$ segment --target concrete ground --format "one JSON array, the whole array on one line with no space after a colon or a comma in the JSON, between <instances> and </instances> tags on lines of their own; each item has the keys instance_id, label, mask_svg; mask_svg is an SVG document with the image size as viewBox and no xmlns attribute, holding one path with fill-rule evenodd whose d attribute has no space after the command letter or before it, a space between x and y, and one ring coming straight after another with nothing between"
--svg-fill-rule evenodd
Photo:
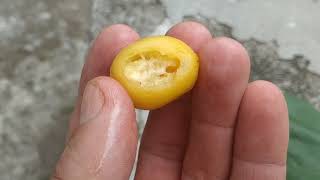
<instances>
[{"instance_id":1,"label":"concrete ground","mask_svg":"<svg viewBox=\"0 0 320 180\"><path fill-rule=\"evenodd\" d=\"M303 1L295 0L271 1L239 0L201 0L197 1L187 0L96 0L92 1L80 0L58 0L54 1L46 0L0 0L0 151L0 180L40 180L48 178L63 147L68 118L73 106L82 64L90 41L104 26L115 23L125 23L134 27L141 35L162 34L172 25L183 20L195 20L203 23L217 36L229 36L242 42L249 52L252 59L252 80L259 79L271 80L283 89L306 99L320 110L320 76L320 46L320 40L318 34L320 27L314 20L320 16L319 8L320 4L317 0L309 0ZM139 113L139 125L143 125L145 113Z\"/></svg>"},{"instance_id":2,"label":"concrete ground","mask_svg":"<svg viewBox=\"0 0 320 180\"><path fill-rule=\"evenodd\" d=\"M25 1L17 0L0 0L0 121L0 180L34 180L47 179L63 147L68 117L73 107L74 98L77 91L77 86L84 55L87 50L88 42L88 30L90 26L90 5L87 0L71 0L67 1L61 0L29 0Z\"/></svg>"}]
</instances>

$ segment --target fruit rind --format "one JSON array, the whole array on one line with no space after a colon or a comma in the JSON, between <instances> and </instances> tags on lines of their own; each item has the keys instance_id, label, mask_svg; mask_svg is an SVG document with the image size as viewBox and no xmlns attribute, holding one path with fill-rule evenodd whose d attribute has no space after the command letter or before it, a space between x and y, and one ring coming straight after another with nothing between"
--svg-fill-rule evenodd
<instances>
[{"instance_id":1,"label":"fruit rind","mask_svg":"<svg viewBox=\"0 0 320 180\"><path fill-rule=\"evenodd\" d=\"M110 73L111 77L115 79L122 84L127 91L130 97L131 97L136 108L143 109L150 109L148 110L156 109L167 104L181 96L193 87L197 79L199 66L199 59L196 53L185 43L175 38L167 36L152 36L154 37L149 37L139 40L132 44L122 49L118 55L115 58L111 66ZM152 85L148 86L148 84L142 84L139 81L139 75L135 77L136 81L129 77L131 73L125 73L128 69L128 64L138 60L145 58L144 56L163 58L175 61L176 59L180 65L175 69L171 69L174 76L171 80L165 83ZM170 68L168 70L170 73Z\"/></svg>"}]
</instances>

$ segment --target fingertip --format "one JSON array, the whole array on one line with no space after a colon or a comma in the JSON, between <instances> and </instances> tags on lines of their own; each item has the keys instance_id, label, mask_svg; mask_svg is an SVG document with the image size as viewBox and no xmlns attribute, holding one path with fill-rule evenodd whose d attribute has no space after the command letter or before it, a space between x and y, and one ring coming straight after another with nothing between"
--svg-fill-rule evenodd
<instances>
[{"instance_id":1,"label":"fingertip","mask_svg":"<svg viewBox=\"0 0 320 180\"><path fill-rule=\"evenodd\" d=\"M267 163L281 165L285 165L289 138L289 123L288 112L286 102L282 92L277 86L270 82L259 80L261 81L256 81L249 84L246 90L242 100L239 112L239 120L237 125L236 136L235 155L245 160L262 163Z\"/></svg>"},{"instance_id":2,"label":"fingertip","mask_svg":"<svg viewBox=\"0 0 320 180\"><path fill-rule=\"evenodd\" d=\"M112 126L116 126L116 124L125 124L123 129L127 129L127 132L123 134L136 134L137 132L137 125L135 119L135 111L133 103L130 97L124 88L115 80L109 77L105 76L100 76L91 80L88 84L92 84L99 88L103 95L105 100L104 107L103 107L105 114L115 114L114 112L122 114L122 118L118 118L117 122L113 122L108 125Z\"/></svg>"},{"instance_id":3,"label":"fingertip","mask_svg":"<svg viewBox=\"0 0 320 180\"><path fill-rule=\"evenodd\" d=\"M123 109L134 109L134 106L132 101L125 89L122 87L120 83L119 83L115 80L109 77L105 76L100 76L93 79L88 83L94 84L97 86L98 86L105 96L106 99L112 103L109 105L115 105L116 103L121 104Z\"/></svg>"},{"instance_id":4,"label":"fingertip","mask_svg":"<svg viewBox=\"0 0 320 180\"><path fill-rule=\"evenodd\" d=\"M250 58L247 51L242 44L235 40L230 38L224 37L219 37L213 39L209 41L201 48L200 52L200 56L201 56L205 59L210 59L215 57L223 63L225 62L223 61L233 61L237 63L237 64L241 63L242 68L245 68L246 70L250 68Z\"/></svg>"},{"instance_id":5,"label":"fingertip","mask_svg":"<svg viewBox=\"0 0 320 180\"><path fill-rule=\"evenodd\" d=\"M232 52L233 52L241 57L245 58L247 61L249 58L249 56L247 51L243 45L238 41L234 39L227 37L219 37L214 39L214 41L219 45L224 47L228 50ZM251 62L246 62L249 63Z\"/></svg>"},{"instance_id":6,"label":"fingertip","mask_svg":"<svg viewBox=\"0 0 320 180\"><path fill-rule=\"evenodd\" d=\"M116 24L104 28L99 34L94 42L93 46L90 53L93 57L88 59L103 59L111 64L111 63L116 55L120 49L135 41L139 39L139 35L130 27L126 25L122 24ZM90 60L93 61L95 60Z\"/></svg>"},{"instance_id":7,"label":"fingertip","mask_svg":"<svg viewBox=\"0 0 320 180\"><path fill-rule=\"evenodd\" d=\"M216 38L208 41L205 45L201 47L199 54L200 60L200 78L207 80L212 79L211 81L216 85L222 88L229 87L233 84L239 82L247 82L249 78L250 70L250 59L248 54L244 47L238 42L234 40L229 38L222 37L220 38Z\"/></svg>"},{"instance_id":8,"label":"fingertip","mask_svg":"<svg viewBox=\"0 0 320 180\"><path fill-rule=\"evenodd\" d=\"M199 23L191 21L187 21L185 22L179 23L170 28L166 34L166 35L174 37L179 39L183 41L187 44L196 52L198 52L201 46L206 43L206 42L212 38L212 36L208 29L203 25Z\"/></svg>"},{"instance_id":9,"label":"fingertip","mask_svg":"<svg viewBox=\"0 0 320 180\"><path fill-rule=\"evenodd\" d=\"M114 80L108 77L104 77L100 76L95 78L88 82L84 92L80 113L80 125L73 133L58 163L55 178L66 179L95 179L99 180L106 179L128 179L134 163L138 139L137 126L135 118L135 113L133 105L124 89Z\"/></svg>"},{"instance_id":10,"label":"fingertip","mask_svg":"<svg viewBox=\"0 0 320 180\"><path fill-rule=\"evenodd\" d=\"M279 106L282 106L285 110L286 106L286 102L283 94L279 87L274 84L271 82L263 80L259 80L252 82L249 84L245 94L245 96L249 99L247 100L256 101L256 103L261 102L268 102L272 104L279 104ZM262 106L267 106L263 103L261 103Z\"/></svg>"},{"instance_id":11,"label":"fingertip","mask_svg":"<svg viewBox=\"0 0 320 180\"><path fill-rule=\"evenodd\" d=\"M128 45L129 42L132 42L138 39L139 39L139 34L136 32L130 27L124 24L115 24L104 28L99 34L96 39L94 45L100 47L108 47L110 44L117 48L121 48L127 45Z\"/></svg>"},{"instance_id":12,"label":"fingertip","mask_svg":"<svg viewBox=\"0 0 320 180\"><path fill-rule=\"evenodd\" d=\"M277 119L284 121L282 122L288 124L288 111L286 101L284 96L282 92L279 87L272 83L268 81L261 80L257 80L257 81L252 82L249 84L247 89L244 95L245 100L246 101L242 102L249 106L255 103L255 107L258 111L262 112L271 111L270 114L275 114L281 116L281 114L283 118Z\"/></svg>"},{"instance_id":13,"label":"fingertip","mask_svg":"<svg viewBox=\"0 0 320 180\"><path fill-rule=\"evenodd\" d=\"M100 76L104 76L109 75L111 65L115 57L120 50L135 41L139 39L139 36L133 29L126 25L122 24L116 24L105 28L101 31L95 40L90 50L89 51L87 59L82 71L80 83L79 94L81 98L85 86L87 82L95 77Z\"/></svg>"}]
</instances>

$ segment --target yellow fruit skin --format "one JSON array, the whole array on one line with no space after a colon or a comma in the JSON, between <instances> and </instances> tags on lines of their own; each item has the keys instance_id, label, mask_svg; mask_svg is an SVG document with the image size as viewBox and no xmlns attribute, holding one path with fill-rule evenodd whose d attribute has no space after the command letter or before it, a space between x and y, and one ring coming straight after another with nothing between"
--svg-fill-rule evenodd
<instances>
[{"instance_id":1,"label":"yellow fruit skin","mask_svg":"<svg viewBox=\"0 0 320 180\"><path fill-rule=\"evenodd\" d=\"M151 110L159 108L167 104L181 96L190 90L191 90L195 83L198 75L199 65L199 59L197 55L190 47L180 40L167 36L155 36L145 38L138 41L121 50L112 63L110 71L110 76L120 82L127 91L130 97L131 97L136 108ZM138 56L145 53L154 54L152 53L159 54L164 57L178 60L180 64L174 75L174 79L165 84L150 86L143 86L137 82L133 81L127 77L124 73L126 65L131 62Z\"/></svg>"}]
</instances>

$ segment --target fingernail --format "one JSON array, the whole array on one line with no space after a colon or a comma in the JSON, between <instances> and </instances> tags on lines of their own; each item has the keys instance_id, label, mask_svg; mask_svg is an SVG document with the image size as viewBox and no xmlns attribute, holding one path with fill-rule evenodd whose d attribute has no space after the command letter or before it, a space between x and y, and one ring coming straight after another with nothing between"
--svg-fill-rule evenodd
<instances>
[{"instance_id":1,"label":"fingernail","mask_svg":"<svg viewBox=\"0 0 320 180\"><path fill-rule=\"evenodd\" d=\"M82 124L89 121L90 120L95 118L100 112L102 108L104 102L104 98L103 94L99 88L94 84L89 82L86 87L84 93L81 106L80 119L80 124Z\"/></svg>"}]
</instances>

